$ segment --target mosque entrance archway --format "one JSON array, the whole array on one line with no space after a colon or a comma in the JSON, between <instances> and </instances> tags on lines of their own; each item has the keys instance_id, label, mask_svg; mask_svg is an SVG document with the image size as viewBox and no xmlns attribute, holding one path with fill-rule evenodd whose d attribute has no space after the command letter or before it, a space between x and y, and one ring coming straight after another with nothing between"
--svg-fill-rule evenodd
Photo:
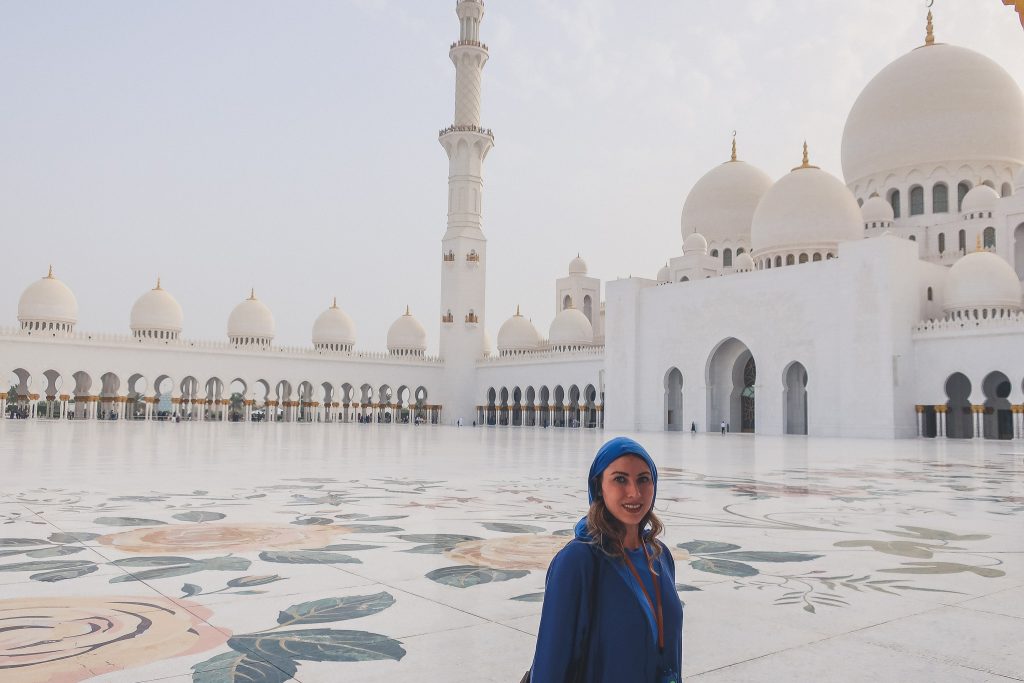
<instances>
[{"instance_id":1,"label":"mosque entrance archway","mask_svg":"<svg viewBox=\"0 0 1024 683\"><path fill-rule=\"evenodd\" d=\"M682 385L683 381L682 374L677 368L673 367L667 372L664 382L665 393L664 402L664 430L669 431L682 431L683 427L682 406Z\"/></svg>"},{"instance_id":2,"label":"mosque entrance archway","mask_svg":"<svg viewBox=\"0 0 1024 683\"><path fill-rule=\"evenodd\" d=\"M755 400L756 364L749 348L736 338L729 338L719 344L713 352L708 362L706 372L707 400L707 431L718 431L723 421L730 431L754 432L756 428L756 404Z\"/></svg>"},{"instance_id":3,"label":"mosque entrance archway","mask_svg":"<svg viewBox=\"0 0 1024 683\"><path fill-rule=\"evenodd\" d=\"M985 397L983 420L983 436L987 439L1003 439L1008 440L1013 438L1013 415L1009 398L1011 387L1010 379L1003 373L996 371L987 375L983 381L982 386Z\"/></svg>"},{"instance_id":4,"label":"mosque entrance archway","mask_svg":"<svg viewBox=\"0 0 1024 683\"><path fill-rule=\"evenodd\" d=\"M808 435L807 395L808 374L806 369L800 362L793 362L788 367L783 376L784 386L783 401L785 434Z\"/></svg>"},{"instance_id":5,"label":"mosque entrance archway","mask_svg":"<svg viewBox=\"0 0 1024 683\"><path fill-rule=\"evenodd\" d=\"M962 373L957 372L951 375L946 381L945 390L947 397L946 434L947 438L973 438L974 433L970 399L971 388L971 381Z\"/></svg>"}]
</instances>

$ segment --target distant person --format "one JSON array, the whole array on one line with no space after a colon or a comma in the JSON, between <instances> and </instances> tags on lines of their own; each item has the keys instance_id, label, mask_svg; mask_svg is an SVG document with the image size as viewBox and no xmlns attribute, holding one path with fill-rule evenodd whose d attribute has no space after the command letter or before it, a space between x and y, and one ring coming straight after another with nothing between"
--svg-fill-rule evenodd
<instances>
[{"instance_id":1,"label":"distant person","mask_svg":"<svg viewBox=\"0 0 1024 683\"><path fill-rule=\"evenodd\" d=\"M668 548L658 538L664 527L653 511L658 479L656 465L643 447L634 440L619 436L605 443L595 456L588 475L589 511L575 526L575 537L553 558L546 576L545 594L533 666L522 680L537 683L560 683L577 680L592 683L677 683L681 680L683 608L675 589L675 563Z\"/></svg>"},{"instance_id":2,"label":"distant person","mask_svg":"<svg viewBox=\"0 0 1024 683\"><path fill-rule=\"evenodd\" d=\"M725 421L723 420L722 419L721 426L721 433L723 436L726 432L726 430L727 426Z\"/></svg>"},{"instance_id":3,"label":"distant person","mask_svg":"<svg viewBox=\"0 0 1024 683\"><path fill-rule=\"evenodd\" d=\"M691 430L690 428L691 433L695 434L697 431L696 425L695 421L692 421L691 424Z\"/></svg>"}]
</instances>

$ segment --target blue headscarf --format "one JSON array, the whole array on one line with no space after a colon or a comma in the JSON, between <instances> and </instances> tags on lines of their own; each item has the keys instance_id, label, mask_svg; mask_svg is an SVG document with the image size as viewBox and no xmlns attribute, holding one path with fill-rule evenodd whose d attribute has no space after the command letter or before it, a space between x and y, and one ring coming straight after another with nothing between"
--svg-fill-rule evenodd
<instances>
[{"instance_id":1,"label":"blue headscarf","mask_svg":"<svg viewBox=\"0 0 1024 683\"><path fill-rule=\"evenodd\" d=\"M612 462L625 455L634 455L641 458L649 468L652 476L654 487L654 495L652 499L652 508L657 495L658 472L655 463L644 447L634 440L627 437L616 437L606 442L597 452L588 473L588 504L592 504L599 492L599 484L595 480ZM587 529L587 518L585 515L575 526L575 536L586 541L592 540Z\"/></svg>"},{"instance_id":2,"label":"blue headscarf","mask_svg":"<svg viewBox=\"0 0 1024 683\"><path fill-rule=\"evenodd\" d=\"M643 460L650 470L654 485L654 495L652 499L652 509L657 493L658 472L652 458L640 444L628 437L617 437L608 441L600 448L595 456L588 475L588 502L592 504L598 492L596 478L613 462L620 457L627 455L635 455ZM657 624L656 617L647 600L639 583L621 560L608 558L615 571L625 582L638 601L646 616L655 642L657 642ZM575 538L585 542L592 542L593 540L587 528L587 517L585 516L575 525ZM640 529L641 538L646 530Z\"/></svg>"}]
</instances>

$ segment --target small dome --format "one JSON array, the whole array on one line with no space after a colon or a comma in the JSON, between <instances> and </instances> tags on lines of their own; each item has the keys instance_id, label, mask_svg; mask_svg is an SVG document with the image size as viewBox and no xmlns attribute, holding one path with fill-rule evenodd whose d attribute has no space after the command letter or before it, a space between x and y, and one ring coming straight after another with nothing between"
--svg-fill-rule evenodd
<instances>
[{"instance_id":1,"label":"small dome","mask_svg":"<svg viewBox=\"0 0 1024 683\"><path fill-rule=\"evenodd\" d=\"M566 308L558 313L552 322L549 329L549 343L551 347L572 346L585 346L593 344L593 328L591 323L583 313L574 308Z\"/></svg>"},{"instance_id":2,"label":"small dome","mask_svg":"<svg viewBox=\"0 0 1024 683\"><path fill-rule=\"evenodd\" d=\"M588 271L586 262L578 255L570 261L569 268L569 275L586 275Z\"/></svg>"},{"instance_id":3,"label":"small dome","mask_svg":"<svg viewBox=\"0 0 1024 683\"><path fill-rule=\"evenodd\" d=\"M269 308L255 296L254 290L248 298L237 305L232 311L228 320L228 337L233 343L250 344L269 344L275 336L275 321Z\"/></svg>"},{"instance_id":4,"label":"small dome","mask_svg":"<svg viewBox=\"0 0 1024 683\"><path fill-rule=\"evenodd\" d=\"M894 212L892 206L881 197L875 194L868 199L861 208L862 217L864 223L881 222L894 222Z\"/></svg>"},{"instance_id":5,"label":"small dome","mask_svg":"<svg viewBox=\"0 0 1024 683\"><path fill-rule=\"evenodd\" d=\"M407 306L406 312L391 325L387 334L387 346L389 351L394 354L399 353L411 353L415 355L423 355L426 349L427 341L426 330L418 320L412 316Z\"/></svg>"},{"instance_id":6,"label":"small dome","mask_svg":"<svg viewBox=\"0 0 1024 683\"><path fill-rule=\"evenodd\" d=\"M517 306L516 313L503 323L498 332L498 349L500 353L530 351L537 349L541 342L540 335L531 321L521 315Z\"/></svg>"},{"instance_id":7,"label":"small dome","mask_svg":"<svg viewBox=\"0 0 1024 683\"><path fill-rule=\"evenodd\" d=\"M925 172L937 165L957 165L961 163L1007 165L1024 163L1024 97L1014 78L996 62L974 51L957 46L936 43L913 50L888 65L869 82L852 106L843 131L841 151L844 176L849 184L891 172L904 173L906 168L917 168Z\"/></svg>"},{"instance_id":8,"label":"small dome","mask_svg":"<svg viewBox=\"0 0 1024 683\"><path fill-rule=\"evenodd\" d=\"M755 265L753 259L749 253L744 252L736 257L733 262L733 266L737 272L747 272L755 270Z\"/></svg>"},{"instance_id":9,"label":"small dome","mask_svg":"<svg viewBox=\"0 0 1024 683\"><path fill-rule=\"evenodd\" d=\"M681 214L681 232L684 239L695 232L702 233L711 244L749 240L753 215L759 201L772 184L771 178L758 168L743 161L735 160L723 163L711 169L694 184L684 203Z\"/></svg>"},{"instance_id":10,"label":"small dome","mask_svg":"<svg viewBox=\"0 0 1024 683\"><path fill-rule=\"evenodd\" d=\"M964 197L961 207L961 213L967 213L992 210L999 198L998 193L988 185L980 184L971 189Z\"/></svg>"},{"instance_id":11,"label":"small dome","mask_svg":"<svg viewBox=\"0 0 1024 683\"><path fill-rule=\"evenodd\" d=\"M183 319L183 311L180 305L172 295L162 288L158 277L156 286L138 298L131 309L130 318L130 328L135 334L150 332L170 333L171 338L176 338L182 329Z\"/></svg>"},{"instance_id":12,"label":"small dome","mask_svg":"<svg viewBox=\"0 0 1024 683\"><path fill-rule=\"evenodd\" d=\"M694 232L684 238L683 247L683 251L684 255L706 255L708 251L708 243L704 236L700 233Z\"/></svg>"},{"instance_id":13,"label":"small dome","mask_svg":"<svg viewBox=\"0 0 1024 683\"><path fill-rule=\"evenodd\" d=\"M342 350L351 350L355 343L355 325L351 318L341 309L337 305L336 297L331 307L321 313L313 324L312 339L314 347L325 346L336 346L343 347Z\"/></svg>"},{"instance_id":14,"label":"small dome","mask_svg":"<svg viewBox=\"0 0 1024 683\"><path fill-rule=\"evenodd\" d=\"M21 295L18 305L18 319L24 329L28 329L31 324L54 324L64 331L70 331L77 322L78 308L77 300L72 291L60 280L54 277L51 266L47 276L30 284Z\"/></svg>"},{"instance_id":15,"label":"small dome","mask_svg":"<svg viewBox=\"0 0 1024 683\"><path fill-rule=\"evenodd\" d=\"M659 269L657 275L657 281L660 283L668 283L671 279L669 266L666 264Z\"/></svg>"},{"instance_id":16,"label":"small dome","mask_svg":"<svg viewBox=\"0 0 1024 683\"><path fill-rule=\"evenodd\" d=\"M804 165L798 167L775 183L765 195L754 214L751 237L753 250L758 257L769 252L809 247L825 248L834 246L840 242L863 238L863 221L860 208L849 189L835 177L807 163L806 146Z\"/></svg>"},{"instance_id":17,"label":"small dome","mask_svg":"<svg viewBox=\"0 0 1024 683\"><path fill-rule=\"evenodd\" d=\"M1014 311L1021 311L1021 284L1012 267L997 254L984 251L970 253L956 261L950 269L945 290L944 310L948 313L958 311L999 308Z\"/></svg>"}]
</instances>

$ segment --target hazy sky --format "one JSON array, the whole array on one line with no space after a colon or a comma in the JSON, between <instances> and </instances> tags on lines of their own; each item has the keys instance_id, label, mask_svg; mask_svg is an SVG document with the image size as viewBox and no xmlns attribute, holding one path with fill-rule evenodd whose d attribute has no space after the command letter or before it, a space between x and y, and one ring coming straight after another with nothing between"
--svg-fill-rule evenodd
<instances>
[{"instance_id":1,"label":"hazy sky","mask_svg":"<svg viewBox=\"0 0 1024 683\"><path fill-rule=\"evenodd\" d=\"M185 337L225 340L228 313L253 288L275 313L279 343L309 345L312 322L334 296L358 324L358 349L383 349L387 327L409 304L437 347L441 242L446 220L447 160L436 133L452 121L455 73L446 52L459 33L453 0L248 0L102 1L3 0L0 4L0 246L6 263L0 325L15 325L18 294L50 264L78 295L81 330L127 333L130 305L160 276L185 309ZM756 0L721 2L702 0L488 0L482 34L492 57L484 72L483 124L494 129L497 142L485 165L484 223L489 242L487 327L492 336L518 303L545 336L555 310L553 283L579 251L596 277L648 276L680 250L679 214L686 192L702 174L728 157L731 130L738 129L740 156L777 178L799 162L803 138L809 141L812 162L841 177L839 149L845 117L860 90L880 68L923 42L925 2L916 0ZM1024 84L1024 34L1016 14L998 0L936 0L936 39L975 49L993 58Z\"/></svg>"}]
</instances>

